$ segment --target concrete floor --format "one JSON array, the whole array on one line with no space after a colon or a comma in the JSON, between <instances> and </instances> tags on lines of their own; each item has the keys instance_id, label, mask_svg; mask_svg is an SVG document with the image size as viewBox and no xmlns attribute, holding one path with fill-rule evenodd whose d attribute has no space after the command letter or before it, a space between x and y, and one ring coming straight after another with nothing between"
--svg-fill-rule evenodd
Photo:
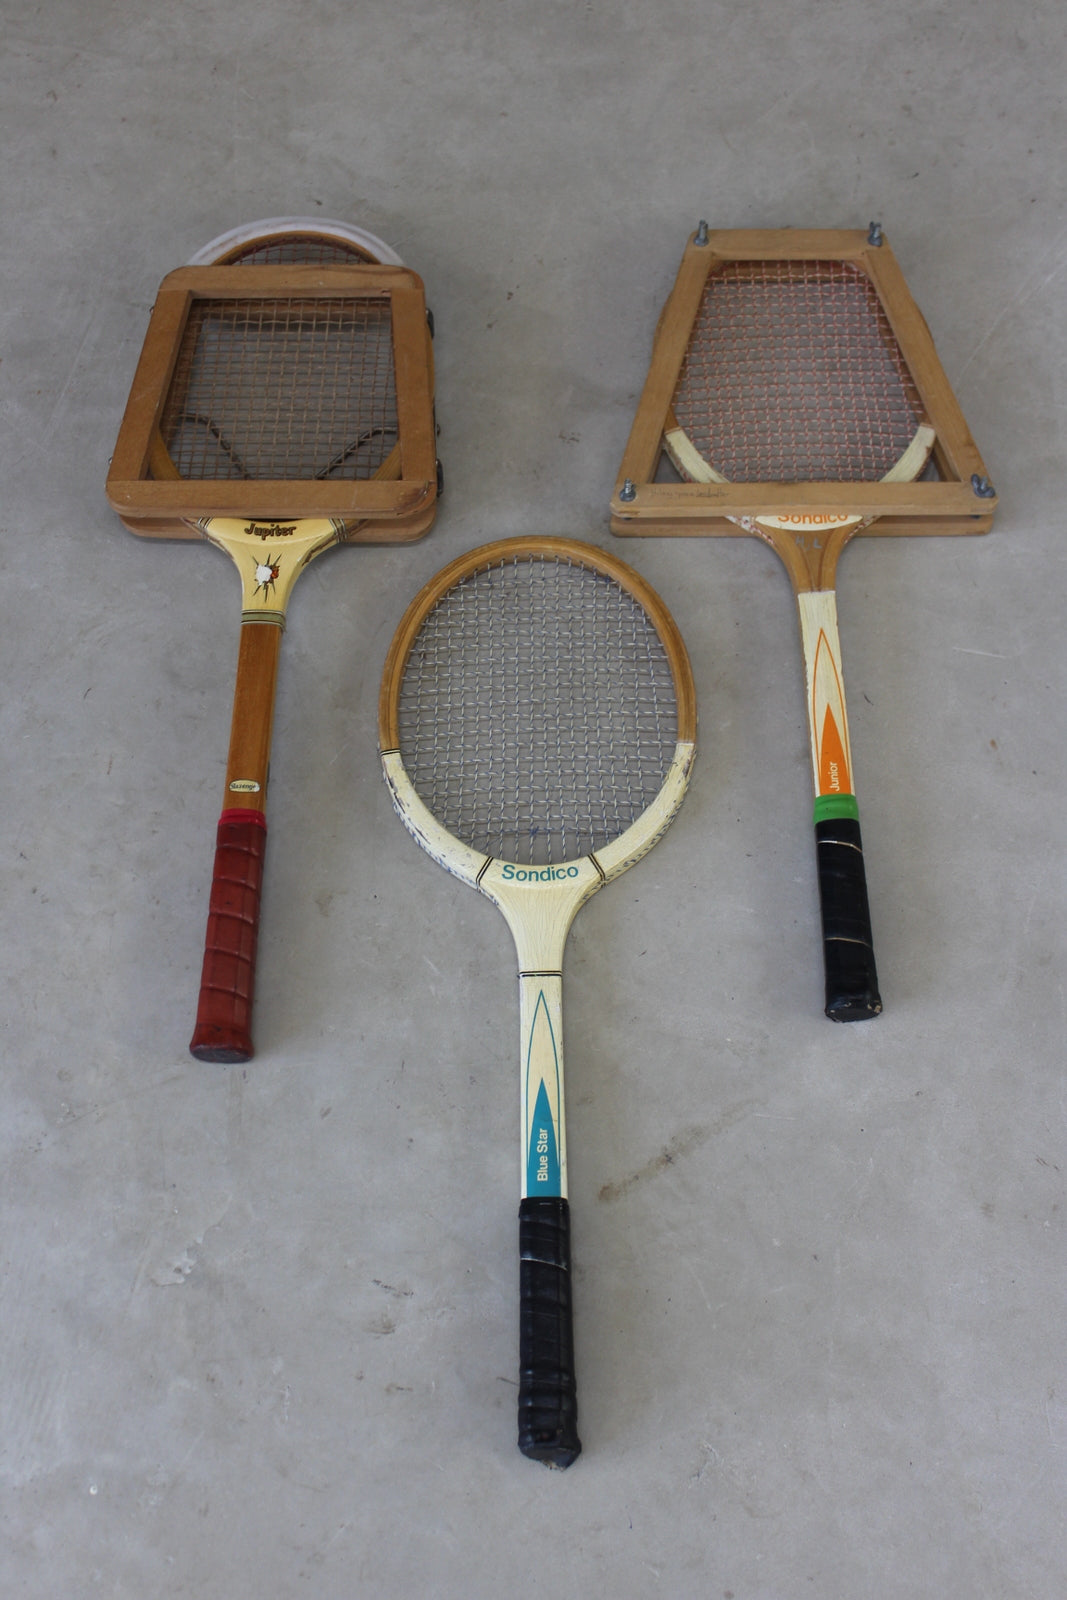
<instances>
[{"instance_id":1,"label":"concrete floor","mask_svg":"<svg viewBox=\"0 0 1067 1600\"><path fill-rule=\"evenodd\" d=\"M2 1593L14 1600L263 1600L544 1595L784 1600L1058 1600L1067 1592L1064 1145L1064 31L1055 0L721 6L394 0L392 5L4 0L0 295L3 828ZM512 944L500 914L423 856L393 816L374 752L376 691L387 642L411 593L449 559L489 537L571 533L635 562L670 604L691 650L700 701L701 757L683 814L655 853L581 912L567 953L567 1040L582 1459L553 1475L516 1454L517 1014ZM447 497L424 543L333 552L293 597L279 692L254 1061L227 1070L188 1057L229 714L240 591L224 556L206 546L136 540L106 506L102 482L159 279L229 225L284 213L340 217L381 235L423 276L436 317L437 397ZM885 226L1002 499L988 539L859 540L840 566L841 620L885 1015L875 1023L837 1028L822 1018L806 736L792 596L774 555L751 540L614 540L606 509L662 304L697 218L718 226Z\"/></svg>"}]
</instances>

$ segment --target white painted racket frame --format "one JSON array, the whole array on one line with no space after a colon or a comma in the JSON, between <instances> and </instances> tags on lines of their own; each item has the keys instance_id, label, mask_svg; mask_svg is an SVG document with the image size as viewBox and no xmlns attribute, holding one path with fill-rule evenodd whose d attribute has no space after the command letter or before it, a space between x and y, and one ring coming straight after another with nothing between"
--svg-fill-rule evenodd
<instances>
[{"instance_id":1,"label":"white painted racket frame","mask_svg":"<svg viewBox=\"0 0 1067 1600\"><path fill-rule=\"evenodd\" d=\"M520 978L521 1195L533 1194L527 1179L531 1121L542 1083L547 1094L560 1166L560 1194L567 1197L567 1151L563 1096L562 973L564 950L570 928L579 909L602 885L621 875L655 845L672 821L685 796L695 756L695 740L679 740L661 789L654 800L622 834L603 848L576 861L541 866L503 862L464 845L439 823L414 789L398 751L382 751L383 772L397 813L422 848L451 874L480 891L501 910L514 938Z\"/></svg>"}]
</instances>

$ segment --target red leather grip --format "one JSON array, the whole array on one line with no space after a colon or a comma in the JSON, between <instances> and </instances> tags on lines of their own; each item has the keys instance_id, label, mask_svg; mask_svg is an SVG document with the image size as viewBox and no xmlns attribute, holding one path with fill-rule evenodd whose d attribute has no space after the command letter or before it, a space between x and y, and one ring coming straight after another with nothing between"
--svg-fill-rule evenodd
<instances>
[{"instance_id":1,"label":"red leather grip","mask_svg":"<svg viewBox=\"0 0 1067 1600\"><path fill-rule=\"evenodd\" d=\"M245 1061L254 1054L250 1030L262 879L267 827L262 813L250 811L225 811L219 821L197 1020L190 1046L191 1053L201 1061L225 1063Z\"/></svg>"}]
</instances>

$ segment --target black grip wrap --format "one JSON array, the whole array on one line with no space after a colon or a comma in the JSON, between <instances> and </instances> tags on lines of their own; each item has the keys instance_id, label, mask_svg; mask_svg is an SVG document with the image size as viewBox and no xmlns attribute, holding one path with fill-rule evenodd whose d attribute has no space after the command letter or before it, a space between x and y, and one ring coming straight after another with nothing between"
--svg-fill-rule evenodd
<instances>
[{"instance_id":1,"label":"black grip wrap","mask_svg":"<svg viewBox=\"0 0 1067 1600\"><path fill-rule=\"evenodd\" d=\"M871 925L859 821L851 817L816 821L815 827L826 978L826 1016L841 1022L869 1019L879 1014L882 1008L873 949Z\"/></svg>"},{"instance_id":2,"label":"black grip wrap","mask_svg":"<svg viewBox=\"0 0 1067 1600\"><path fill-rule=\"evenodd\" d=\"M570 1224L568 1200L558 1197L526 1197L520 1203L520 1379L518 1405L518 1444L522 1454L556 1468L567 1468L582 1450L577 1431L576 1382L574 1368L570 1271Z\"/></svg>"}]
</instances>

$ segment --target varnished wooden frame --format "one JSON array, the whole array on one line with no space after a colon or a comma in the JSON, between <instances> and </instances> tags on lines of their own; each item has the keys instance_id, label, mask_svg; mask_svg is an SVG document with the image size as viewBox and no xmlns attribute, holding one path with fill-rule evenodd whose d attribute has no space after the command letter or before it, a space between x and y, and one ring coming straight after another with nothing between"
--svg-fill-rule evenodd
<instances>
[{"instance_id":1,"label":"varnished wooden frame","mask_svg":"<svg viewBox=\"0 0 1067 1600\"><path fill-rule=\"evenodd\" d=\"M442 569L413 598L399 624L385 662L379 698L379 747L382 754L399 750L399 699L405 667L417 634L432 607L459 582L502 561L535 557L567 557L618 582L649 615L667 655L676 692L678 726L677 740L692 743L696 737L696 693L689 657L677 625L663 601L638 573L626 563L590 544L565 538L527 536L491 542L456 558Z\"/></svg>"},{"instance_id":2,"label":"varnished wooden frame","mask_svg":"<svg viewBox=\"0 0 1067 1600\"><path fill-rule=\"evenodd\" d=\"M927 324L912 298L884 235L877 245L861 230L714 230L690 236L674 286L655 331L652 359L610 503L612 532L622 536L737 535L744 532L731 517L747 519L804 512L877 519L868 531L882 535L986 533L991 526L997 498L977 496L971 478L987 479L986 468L939 361ZM680 483L655 481L675 390L707 278L731 262L748 260L838 260L858 266L874 285L936 435L932 453L941 479L897 483Z\"/></svg>"},{"instance_id":3,"label":"varnished wooden frame","mask_svg":"<svg viewBox=\"0 0 1067 1600\"><path fill-rule=\"evenodd\" d=\"M157 296L107 478L106 498L128 528L141 536L200 538L196 524L204 518L222 516L281 521L307 517L331 517L351 525L347 537L353 542L402 542L420 537L434 520L437 489L432 352L422 279L401 266L362 264L325 266L294 264L278 266L220 265L179 268L165 278ZM157 479L150 476L150 463L182 336L194 301L216 298L265 299L284 295L310 299L385 297L390 301L399 444L395 474L357 480Z\"/></svg>"}]
</instances>

